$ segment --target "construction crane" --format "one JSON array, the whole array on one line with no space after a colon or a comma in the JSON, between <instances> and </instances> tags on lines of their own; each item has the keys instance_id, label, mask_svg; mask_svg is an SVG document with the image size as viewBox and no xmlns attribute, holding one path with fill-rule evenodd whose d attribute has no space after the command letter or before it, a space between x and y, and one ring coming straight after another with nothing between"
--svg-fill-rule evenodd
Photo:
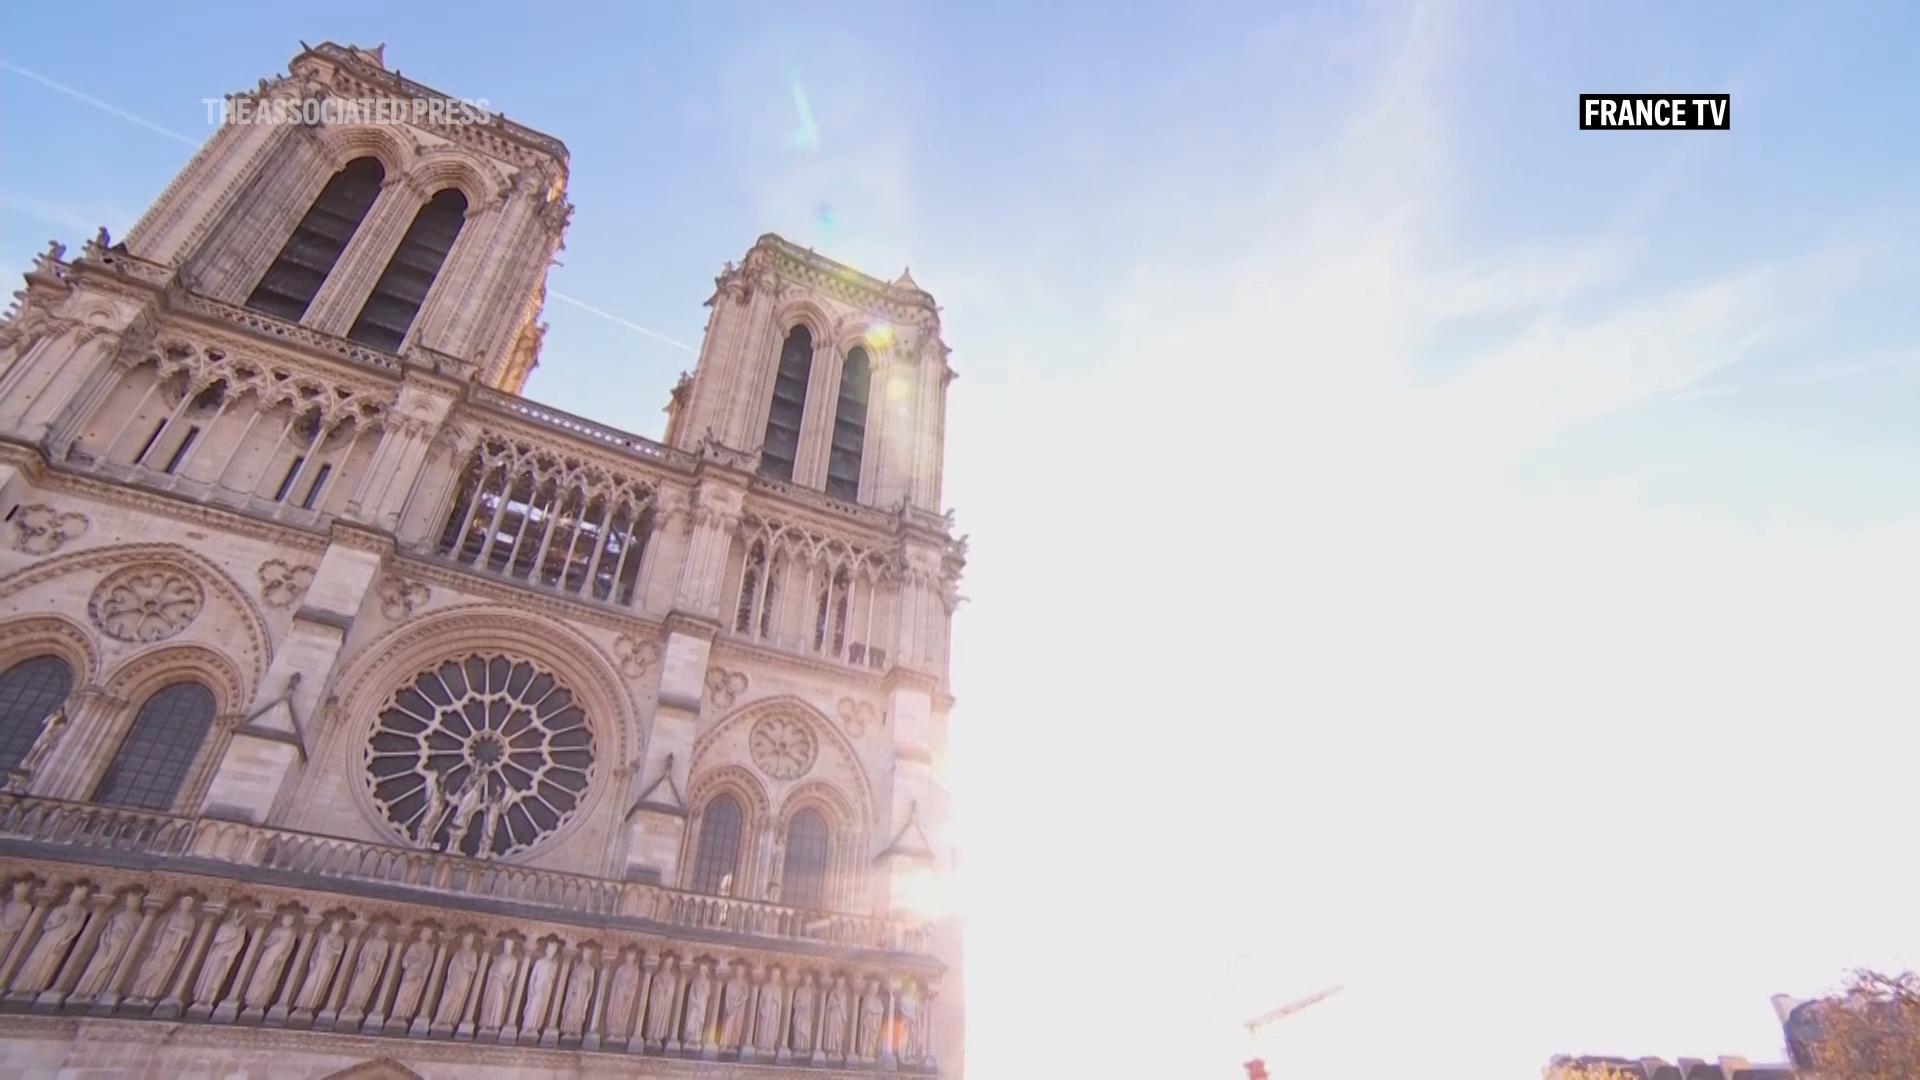
<instances>
[{"instance_id":1,"label":"construction crane","mask_svg":"<svg viewBox=\"0 0 1920 1080\"><path fill-rule=\"evenodd\" d=\"M1342 985L1335 985L1277 1007L1246 1022L1245 1026L1250 1040L1262 1029L1274 1023L1297 1014L1335 995L1342 989ZM1248 1080L1269 1080L1264 1060L1257 1056L1244 1063Z\"/></svg>"}]
</instances>

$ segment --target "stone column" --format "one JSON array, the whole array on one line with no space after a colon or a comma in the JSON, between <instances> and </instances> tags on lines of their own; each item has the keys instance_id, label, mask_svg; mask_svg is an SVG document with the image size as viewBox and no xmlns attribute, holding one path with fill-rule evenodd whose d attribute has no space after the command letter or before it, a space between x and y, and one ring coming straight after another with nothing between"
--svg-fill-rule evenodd
<instances>
[{"instance_id":1,"label":"stone column","mask_svg":"<svg viewBox=\"0 0 1920 1080\"><path fill-rule=\"evenodd\" d=\"M383 178L380 191L300 321L318 331L339 337L345 337L428 195L405 175L390 173Z\"/></svg>"}]
</instances>

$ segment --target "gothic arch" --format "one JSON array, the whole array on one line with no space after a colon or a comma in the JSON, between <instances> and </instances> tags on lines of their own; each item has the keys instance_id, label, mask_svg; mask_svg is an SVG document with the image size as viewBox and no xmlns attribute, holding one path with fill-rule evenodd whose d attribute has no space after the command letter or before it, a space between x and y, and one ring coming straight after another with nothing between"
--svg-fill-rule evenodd
<instances>
[{"instance_id":1,"label":"gothic arch","mask_svg":"<svg viewBox=\"0 0 1920 1080\"><path fill-rule=\"evenodd\" d=\"M331 768L309 771L310 783L338 784L342 775L370 834L384 844L398 842L393 829L363 780L366 769L363 754L379 711L396 689L431 666L472 653L501 653L528 660L552 673L572 694L584 713L595 742L586 792L572 815L525 850L504 857L507 864L535 859L562 846L584 823L605 817L620 767L638 757L644 744L630 698L609 657L570 625L538 613L483 603L447 608L404 623L359 648L337 681L340 722L332 723L329 744L317 750L315 758L335 762ZM579 857L597 865L602 853L582 853Z\"/></svg>"},{"instance_id":2,"label":"gothic arch","mask_svg":"<svg viewBox=\"0 0 1920 1080\"><path fill-rule=\"evenodd\" d=\"M406 173L408 181L427 197L447 187L457 187L467 199L470 217L500 198L506 187L505 181L490 168L477 162L454 146L431 147L419 154Z\"/></svg>"},{"instance_id":3,"label":"gothic arch","mask_svg":"<svg viewBox=\"0 0 1920 1080\"><path fill-rule=\"evenodd\" d=\"M232 660L215 649L196 643L165 643L120 662L104 679L103 686L109 696L128 703L134 709L152 693L172 683L189 679L200 683L214 693L217 717L238 717L252 700L252 686Z\"/></svg>"},{"instance_id":4,"label":"gothic arch","mask_svg":"<svg viewBox=\"0 0 1920 1080\"><path fill-rule=\"evenodd\" d=\"M101 675L101 662L98 647L90 633L73 620L61 615L51 614L16 618L0 623L0 672L19 662L35 656L55 655L67 664L73 673L73 685L76 690L94 685Z\"/></svg>"},{"instance_id":5,"label":"gothic arch","mask_svg":"<svg viewBox=\"0 0 1920 1080\"><path fill-rule=\"evenodd\" d=\"M747 734L761 719L778 715L804 721L818 744L817 763L803 776L769 785L783 803L795 792L821 784L837 792L851 813L850 821L860 827L877 821L872 783L853 742L817 708L798 696L788 694L758 699L746 704L715 724L697 739L693 747L691 776L699 776L723 763L745 768L751 758L738 752ZM834 765L844 774L845 785L834 784L830 776Z\"/></svg>"},{"instance_id":6,"label":"gothic arch","mask_svg":"<svg viewBox=\"0 0 1920 1080\"><path fill-rule=\"evenodd\" d=\"M777 365L779 348L796 325L807 326L816 352L823 343L837 340L836 319L812 297L798 296L784 301L776 308L773 319L774 335L772 363Z\"/></svg>"},{"instance_id":7,"label":"gothic arch","mask_svg":"<svg viewBox=\"0 0 1920 1080\"><path fill-rule=\"evenodd\" d=\"M389 181L404 175L413 164L414 152L387 127L379 125L350 125L321 128L319 137L328 161L327 177L357 157L370 156L380 163Z\"/></svg>"},{"instance_id":8,"label":"gothic arch","mask_svg":"<svg viewBox=\"0 0 1920 1080\"><path fill-rule=\"evenodd\" d=\"M723 791L731 792L741 799L748 818L746 824L751 827L767 820L771 811L771 803L766 788L760 779L749 770L736 765L725 764L701 773L693 778L690 784L687 803L696 817L707 802Z\"/></svg>"},{"instance_id":9,"label":"gothic arch","mask_svg":"<svg viewBox=\"0 0 1920 1080\"><path fill-rule=\"evenodd\" d=\"M783 837L794 816L804 809L811 808L820 811L833 826L856 833L862 831L863 820L849 799L832 784L816 780L801 783L784 797L774 822L776 835Z\"/></svg>"},{"instance_id":10,"label":"gothic arch","mask_svg":"<svg viewBox=\"0 0 1920 1080\"><path fill-rule=\"evenodd\" d=\"M46 559L0 582L0 609L8 599L62 577L102 569L112 571L131 566L162 566L192 577L237 617L239 634L221 633L220 643L237 642L233 659L235 699L232 709L245 708L264 676L273 651L271 632L248 592L215 563L191 549L172 544L128 544L92 549ZM204 612L186 630L186 637L175 643L190 642L209 632Z\"/></svg>"}]
</instances>

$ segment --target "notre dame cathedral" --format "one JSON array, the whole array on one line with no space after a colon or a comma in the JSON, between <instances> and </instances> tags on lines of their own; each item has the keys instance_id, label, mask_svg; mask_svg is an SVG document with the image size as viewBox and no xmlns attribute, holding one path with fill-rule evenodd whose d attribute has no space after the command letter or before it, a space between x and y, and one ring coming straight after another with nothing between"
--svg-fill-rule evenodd
<instances>
[{"instance_id":1,"label":"notre dame cathedral","mask_svg":"<svg viewBox=\"0 0 1920 1080\"><path fill-rule=\"evenodd\" d=\"M519 396L540 349L545 278L569 218L565 145L499 116L426 122L223 124L120 243L102 235L71 259L57 243L36 261L0 329L0 1064L5 1076L443 1076L464 1073L675 1077L961 1075L959 935L944 907L948 629L965 552L940 504L947 365L935 301L908 276L880 281L768 234L718 276L696 370L672 392L663 442L619 431ZM448 99L387 69L380 51L320 44L240 100Z\"/></svg>"}]
</instances>

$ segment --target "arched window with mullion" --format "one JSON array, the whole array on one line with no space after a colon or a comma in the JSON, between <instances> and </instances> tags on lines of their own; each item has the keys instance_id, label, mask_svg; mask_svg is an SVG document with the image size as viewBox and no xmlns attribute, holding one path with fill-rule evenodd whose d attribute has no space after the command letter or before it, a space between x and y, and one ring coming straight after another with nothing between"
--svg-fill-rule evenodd
<instances>
[{"instance_id":1,"label":"arched window with mullion","mask_svg":"<svg viewBox=\"0 0 1920 1080\"><path fill-rule=\"evenodd\" d=\"M171 810L212 723L215 706L213 694L195 682L172 683L150 696L141 708L94 793L93 802L162 811Z\"/></svg>"},{"instance_id":2,"label":"arched window with mullion","mask_svg":"<svg viewBox=\"0 0 1920 1080\"><path fill-rule=\"evenodd\" d=\"M870 362L865 349L857 346L849 351L843 363L828 464L827 494L851 502L858 499L870 385Z\"/></svg>"},{"instance_id":3,"label":"arched window with mullion","mask_svg":"<svg viewBox=\"0 0 1920 1080\"><path fill-rule=\"evenodd\" d=\"M732 895L736 888L744 818L739 801L731 794L723 792L708 802L702 813L692 876L690 884L694 891L716 895Z\"/></svg>"},{"instance_id":4,"label":"arched window with mullion","mask_svg":"<svg viewBox=\"0 0 1920 1080\"><path fill-rule=\"evenodd\" d=\"M361 157L347 163L329 180L246 301L246 306L291 321L300 321L376 199L385 177L384 167L373 157Z\"/></svg>"},{"instance_id":5,"label":"arched window with mullion","mask_svg":"<svg viewBox=\"0 0 1920 1080\"><path fill-rule=\"evenodd\" d=\"M805 808L793 816L787 828L780 900L785 905L819 910L827 907L827 886L830 845L830 831L825 817L815 809Z\"/></svg>"},{"instance_id":6,"label":"arched window with mullion","mask_svg":"<svg viewBox=\"0 0 1920 1080\"><path fill-rule=\"evenodd\" d=\"M760 473L776 480L789 481L793 478L812 364L813 344L811 333L805 325L796 325L789 332L782 346L761 450Z\"/></svg>"},{"instance_id":7,"label":"arched window with mullion","mask_svg":"<svg viewBox=\"0 0 1920 1080\"><path fill-rule=\"evenodd\" d=\"M44 728L45 722L66 699L72 684L72 671L68 664L55 656L38 656L16 663L0 674L0 775L20 764Z\"/></svg>"},{"instance_id":8,"label":"arched window with mullion","mask_svg":"<svg viewBox=\"0 0 1920 1080\"><path fill-rule=\"evenodd\" d=\"M347 335L351 339L391 352L398 351L462 228L468 204L465 195L453 187L438 191L418 212Z\"/></svg>"}]
</instances>

